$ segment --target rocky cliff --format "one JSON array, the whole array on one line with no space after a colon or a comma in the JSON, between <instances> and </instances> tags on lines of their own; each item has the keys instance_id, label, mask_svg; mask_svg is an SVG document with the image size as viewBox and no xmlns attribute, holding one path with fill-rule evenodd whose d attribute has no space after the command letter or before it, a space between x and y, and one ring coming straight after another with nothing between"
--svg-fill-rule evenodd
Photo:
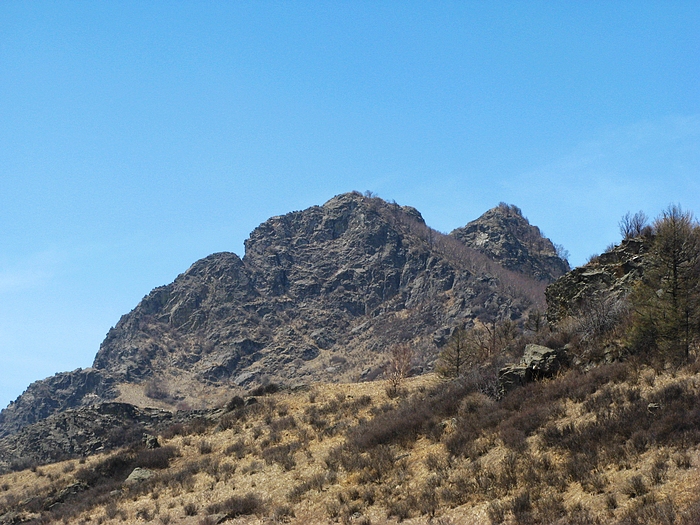
<instances>
[{"instance_id":1,"label":"rocky cliff","mask_svg":"<svg viewBox=\"0 0 700 525\"><path fill-rule=\"evenodd\" d=\"M416 366L430 369L437 350L453 326L479 318L519 319L533 305L543 306L543 281L566 267L553 248L522 216L493 211L448 237L428 228L417 210L354 193L337 196L321 206L268 219L251 233L243 260L233 253L217 253L198 261L172 283L155 289L109 331L97 354L92 370L59 375L32 385L27 392L0 414L0 437L56 412L114 397L128 385L156 384L163 399L192 400L206 386L232 389L273 381L287 384L345 380L370 379L380 373L391 345L408 341L417 350ZM56 384L68 384L84 377L86 385L63 389Z\"/></svg>"},{"instance_id":2,"label":"rocky cliff","mask_svg":"<svg viewBox=\"0 0 700 525\"><path fill-rule=\"evenodd\" d=\"M591 259L588 263L569 272L548 286L546 290L547 308L547 318L550 323L555 324L570 315L576 314L587 301L598 301L623 297L631 291L633 284L643 276L645 270L651 262L648 255L652 242L645 238L633 238L625 240L608 251Z\"/></svg>"},{"instance_id":3,"label":"rocky cliff","mask_svg":"<svg viewBox=\"0 0 700 525\"><path fill-rule=\"evenodd\" d=\"M541 234L539 228L530 224L518 207L501 203L464 227L456 229L450 233L468 246L483 253L507 269L526 274L546 282L551 282L563 275L570 269L567 261L559 256L552 242Z\"/></svg>"},{"instance_id":4,"label":"rocky cliff","mask_svg":"<svg viewBox=\"0 0 700 525\"><path fill-rule=\"evenodd\" d=\"M50 463L73 457L81 457L140 441L146 432L156 432L173 423L173 414L167 411L152 409L141 409L129 404L108 402L90 406L86 406L59 411L33 424L22 427L18 432L0 439L0 472L10 469L15 470L38 464Z\"/></svg>"},{"instance_id":5,"label":"rocky cliff","mask_svg":"<svg viewBox=\"0 0 700 525\"><path fill-rule=\"evenodd\" d=\"M23 394L0 413L0 437L17 432L23 427L45 418L52 414L71 408L90 405L96 402L113 399L118 396L115 378L101 371L93 369L80 369L72 372L59 373L49 378L32 383Z\"/></svg>"}]
</instances>

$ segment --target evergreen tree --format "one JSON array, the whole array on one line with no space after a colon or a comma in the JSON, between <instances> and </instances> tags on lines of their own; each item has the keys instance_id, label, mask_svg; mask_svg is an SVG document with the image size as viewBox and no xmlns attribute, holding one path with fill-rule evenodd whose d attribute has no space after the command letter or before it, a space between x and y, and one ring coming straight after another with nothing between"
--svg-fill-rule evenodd
<instances>
[{"instance_id":1,"label":"evergreen tree","mask_svg":"<svg viewBox=\"0 0 700 525\"><path fill-rule=\"evenodd\" d=\"M460 377L466 371L467 349L467 333L464 327L458 327L453 332L445 347L440 353L437 366L437 371L442 377L456 378Z\"/></svg>"},{"instance_id":2,"label":"evergreen tree","mask_svg":"<svg viewBox=\"0 0 700 525\"><path fill-rule=\"evenodd\" d=\"M654 243L652 249L651 265L634 296L635 316L633 343L637 349L656 352L663 360L677 363L687 358L700 333L700 228L690 212L685 212L678 206L672 205L654 222Z\"/></svg>"}]
</instances>

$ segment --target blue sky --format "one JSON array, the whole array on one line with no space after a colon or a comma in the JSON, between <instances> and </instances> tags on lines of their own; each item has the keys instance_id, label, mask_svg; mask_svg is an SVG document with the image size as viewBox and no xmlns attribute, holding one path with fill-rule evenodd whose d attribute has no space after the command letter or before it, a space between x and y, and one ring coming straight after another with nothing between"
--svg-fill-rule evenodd
<instances>
[{"instance_id":1,"label":"blue sky","mask_svg":"<svg viewBox=\"0 0 700 525\"><path fill-rule=\"evenodd\" d=\"M4 2L0 11L0 406L17 397L31 381L59 372L89 366L106 332L152 288L170 282L199 258L220 250L243 254L243 242L253 228L271 216L323 203L338 192L371 190L386 199L417 207L431 226L448 233L502 201L515 204L555 242L565 245L575 266L618 239L618 221L625 212L643 210L652 217L672 202L700 214L700 3L687 2Z\"/></svg>"}]
</instances>

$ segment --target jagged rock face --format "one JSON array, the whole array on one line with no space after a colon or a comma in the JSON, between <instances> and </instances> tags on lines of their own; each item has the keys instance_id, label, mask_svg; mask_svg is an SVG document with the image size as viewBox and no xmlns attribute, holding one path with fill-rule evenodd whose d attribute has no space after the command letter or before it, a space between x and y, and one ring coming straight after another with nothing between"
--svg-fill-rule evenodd
<instances>
[{"instance_id":1,"label":"jagged rock face","mask_svg":"<svg viewBox=\"0 0 700 525\"><path fill-rule=\"evenodd\" d=\"M429 369L436 354L438 336L457 324L467 323L478 316L519 319L529 306L543 301L542 286L527 277L502 283L511 274L493 263L483 264L484 256L460 242L429 229L417 210L354 193L339 195L323 205L269 219L251 233L243 260L231 253L216 253L199 261L169 285L156 288L130 313L122 317L101 345L93 365L107 384L146 381L153 377L187 378L197 384L245 386L270 380L287 384L358 379L376 376L393 344L410 341L418 356L419 366ZM0 433L14 432L32 419L18 413L4 411ZM32 417L37 418L86 400L78 393L60 396L62 402ZM51 384L45 385L46 397L55 397ZM26 406L21 396L16 405Z\"/></svg>"},{"instance_id":2,"label":"jagged rock face","mask_svg":"<svg viewBox=\"0 0 700 525\"><path fill-rule=\"evenodd\" d=\"M196 263L170 285L156 289L109 333L95 360L94 367L131 381L143 379L156 370L172 367L198 375L205 381L231 381L240 385L259 380L262 375L287 382L291 380L332 380L359 359L365 368L373 364L378 353L400 339L421 339L443 326L472 315L467 307L478 297L510 307L508 298L499 294L494 276L476 276L438 253L420 234L427 229L418 211L355 194L343 194L320 206L269 219L250 234L243 261L231 253L215 254ZM328 353L343 353L329 366L317 367L317 360ZM524 306L512 305L514 311L505 315L517 317Z\"/></svg>"},{"instance_id":3,"label":"jagged rock face","mask_svg":"<svg viewBox=\"0 0 700 525\"><path fill-rule=\"evenodd\" d=\"M650 262L648 255L651 245L649 239L635 238L626 240L611 250L593 258L590 262L569 272L547 287L545 292L547 301L547 319L551 324L555 324L568 316L576 313L587 300L602 300L626 295L631 289L634 283L640 279Z\"/></svg>"},{"instance_id":4,"label":"jagged rock face","mask_svg":"<svg viewBox=\"0 0 700 525\"><path fill-rule=\"evenodd\" d=\"M24 427L15 434L0 439L0 473L16 465L44 464L74 457L84 456L124 445L140 439L146 430L152 431L161 429L172 422L173 416L170 412L153 409L141 409L125 403L105 403L94 406L70 409L56 413L42 420Z\"/></svg>"},{"instance_id":5,"label":"jagged rock face","mask_svg":"<svg viewBox=\"0 0 700 525\"><path fill-rule=\"evenodd\" d=\"M17 432L20 428L45 418L54 413L67 409L90 404L95 402L114 398L118 395L115 388L115 380L101 371L93 369L79 369L75 371L57 374L52 377L32 383L19 398L0 413L0 437Z\"/></svg>"},{"instance_id":6,"label":"jagged rock face","mask_svg":"<svg viewBox=\"0 0 700 525\"><path fill-rule=\"evenodd\" d=\"M449 233L474 249L478 250L508 269L526 274L546 282L551 282L566 273L570 269L567 261L559 257L553 243L541 234L539 228L530 224L517 207L511 205L501 204L464 226Z\"/></svg>"}]
</instances>

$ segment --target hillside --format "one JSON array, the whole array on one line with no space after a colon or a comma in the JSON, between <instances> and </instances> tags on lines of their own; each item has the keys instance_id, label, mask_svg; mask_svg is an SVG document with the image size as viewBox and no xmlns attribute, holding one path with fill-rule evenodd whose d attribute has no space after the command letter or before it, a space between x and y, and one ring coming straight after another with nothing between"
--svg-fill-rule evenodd
<instances>
[{"instance_id":1,"label":"hillside","mask_svg":"<svg viewBox=\"0 0 700 525\"><path fill-rule=\"evenodd\" d=\"M467 280L491 274L490 297L510 298L505 311L521 313L516 322L487 307L463 326L448 333L439 348L435 372L411 377L422 366L421 339L394 336L382 380L341 382L222 384L209 409L168 411L93 398L93 405L59 410L0 438L0 523L113 523L158 522L163 524L262 523L417 523L513 525L538 524L692 525L700 522L700 366L698 355L700 328L700 227L691 215L671 206L652 224L547 286L548 322L534 301L529 309L516 310L515 284L539 282L522 278L529 265L505 270L458 240L429 231L409 208L394 225L407 245L414 234L447 264L460 265ZM258 290L296 298L313 294L293 292L305 269L294 265L299 253L311 259L307 247L294 232L282 218L272 218L277 233L265 232L263 248L246 253L273 262L291 281L269 271L241 278L247 260L227 259L239 269L228 290L262 281ZM48 391L90 390L94 375L106 372L90 370L52 378ZM148 295L168 300L141 303L142 315L177 311L176 283ZM209 319L203 300L183 319ZM393 208L384 202L351 194L337 198ZM284 258L271 257L272 246L290 246ZM121 397L140 384L115 383Z\"/></svg>"},{"instance_id":2,"label":"hillside","mask_svg":"<svg viewBox=\"0 0 700 525\"><path fill-rule=\"evenodd\" d=\"M170 409L208 408L217 404L233 390L274 382L289 385L341 381L369 380L382 376L392 344L409 342L416 352L416 372L432 370L438 350L455 326L506 319L519 323L531 309L544 309L544 276L535 268L550 267L556 257L548 240L540 238L541 251L528 253L527 264L509 269L452 236L445 236L427 227L418 210L355 193L339 195L323 205L269 219L250 234L243 259L232 253L216 253L196 262L171 284L154 289L109 331L90 369L64 373L32 384L22 396L0 413L0 438L56 413L109 400ZM509 240L524 232L528 235L522 245L533 246L540 231L531 228L507 230ZM510 244L500 244L498 251L506 258ZM489 227L498 243L497 224ZM498 207L488 213L491 218L499 215Z\"/></svg>"},{"instance_id":3,"label":"hillside","mask_svg":"<svg viewBox=\"0 0 700 525\"><path fill-rule=\"evenodd\" d=\"M405 381L403 396L387 398L384 382L316 385L302 391L286 391L262 397L245 408L234 401L224 414L164 428L158 437L162 448L149 449L139 442L121 451L0 475L0 523L139 523L184 524L289 522L294 523L422 523L463 524L538 523L695 524L698 519L700 416L697 404L700 378L694 368L672 375L631 364L605 365L586 375L572 370L551 381L532 384L497 401L481 393L477 375L458 383L446 383L431 374ZM126 480L135 470L145 481Z\"/></svg>"}]
</instances>

